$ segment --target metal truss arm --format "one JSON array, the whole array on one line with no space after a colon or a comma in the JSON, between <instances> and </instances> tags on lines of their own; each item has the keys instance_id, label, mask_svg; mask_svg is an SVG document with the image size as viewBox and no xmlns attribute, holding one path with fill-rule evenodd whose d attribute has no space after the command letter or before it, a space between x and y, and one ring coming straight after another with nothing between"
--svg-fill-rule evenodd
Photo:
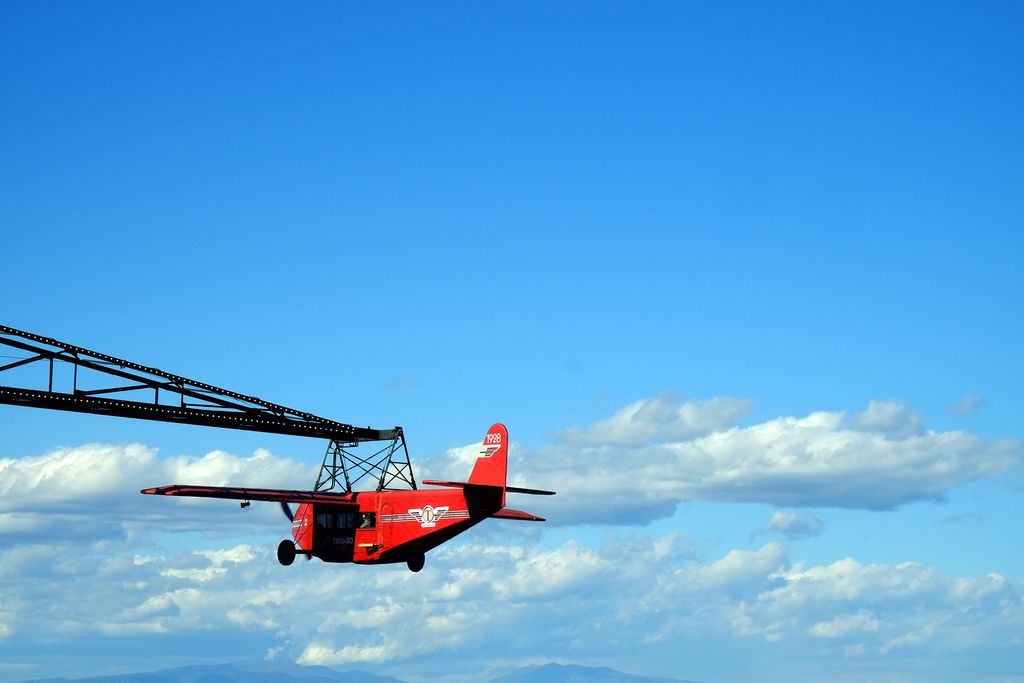
<instances>
[{"instance_id":1,"label":"metal truss arm","mask_svg":"<svg viewBox=\"0 0 1024 683\"><path fill-rule=\"evenodd\" d=\"M0 366L0 403L123 417L328 439L335 443L355 444L366 441L404 441L400 428L383 430L356 427L292 409L118 358L0 325L0 344L24 354ZM6 386L8 377L31 374L32 365L44 366L45 374L35 373L35 386ZM55 374L55 367L71 378ZM126 398L108 398L116 393ZM54 385L69 384L61 390Z\"/></svg>"}]
</instances>

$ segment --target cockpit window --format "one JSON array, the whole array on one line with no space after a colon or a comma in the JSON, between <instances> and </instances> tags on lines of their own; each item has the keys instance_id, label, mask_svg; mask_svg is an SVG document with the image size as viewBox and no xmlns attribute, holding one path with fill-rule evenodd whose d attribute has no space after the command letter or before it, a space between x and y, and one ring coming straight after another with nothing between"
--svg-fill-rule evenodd
<instances>
[{"instance_id":1,"label":"cockpit window","mask_svg":"<svg viewBox=\"0 0 1024 683\"><path fill-rule=\"evenodd\" d=\"M376 514L373 512L365 512L360 514L360 520L359 529L371 529L376 527Z\"/></svg>"}]
</instances>

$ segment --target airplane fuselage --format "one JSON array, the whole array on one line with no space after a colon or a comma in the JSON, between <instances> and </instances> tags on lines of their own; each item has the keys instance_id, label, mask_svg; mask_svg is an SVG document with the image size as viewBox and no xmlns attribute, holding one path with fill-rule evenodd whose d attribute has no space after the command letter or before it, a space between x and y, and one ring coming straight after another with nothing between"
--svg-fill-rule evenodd
<instances>
[{"instance_id":1,"label":"airplane fuselage","mask_svg":"<svg viewBox=\"0 0 1024 683\"><path fill-rule=\"evenodd\" d=\"M375 564L417 561L428 551L498 512L503 506L503 491L497 488L468 486L461 489L432 489L354 492L340 497L337 503L305 503L299 506L292 522L292 533L298 552L308 554L327 562L351 562L359 564Z\"/></svg>"}]
</instances>

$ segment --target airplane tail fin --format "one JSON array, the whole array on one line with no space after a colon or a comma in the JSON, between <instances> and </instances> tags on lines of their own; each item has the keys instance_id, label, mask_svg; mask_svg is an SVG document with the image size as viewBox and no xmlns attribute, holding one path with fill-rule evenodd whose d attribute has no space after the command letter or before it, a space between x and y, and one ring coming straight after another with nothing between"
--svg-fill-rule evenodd
<instances>
[{"instance_id":1,"label":"airplane tail fin","mask_svg":"<svg viewBox=\"0 0 1024 683\"><path fill-rule=\"evenodd\" d=\"M508 434L506 427L499 422L491 426L482 444L468 482L462 482L431 480L422 480L424 484L463 488L467 490L490 491L489 496L494 495L493 503L497 503L496 497L500 490L500 502L499 511L491 516L502 518L536 521L543 521L542 518L516 510L504 509L506 492L536 495L554 495L552 491L507 486Z\"/></svg>"},{"instance_id":2,"label":"airplane tail fin","mask_svg":"<svg viewBox=\"0 0 1024 683\"><path fill-rule=\"evenodd\" d=\"M469 478L469 483L505 488L507 476L508 442L508 434L507 429L502 423L497 423L491 426L484 439L472 472Z\"/></svg>"}]
</instances>

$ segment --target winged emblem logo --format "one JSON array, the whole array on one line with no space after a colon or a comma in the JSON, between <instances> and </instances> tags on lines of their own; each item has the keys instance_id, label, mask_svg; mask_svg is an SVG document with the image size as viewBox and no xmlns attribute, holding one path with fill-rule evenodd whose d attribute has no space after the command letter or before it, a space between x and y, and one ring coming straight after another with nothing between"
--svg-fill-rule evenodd
<instances>
[{"instance_id":1,"label":"winged emblem logo","mask_svg":"<svg viewBox=\"0 0 1024 683\"><path fill-rule=\"evenodd\" d=\"M423 528L430 528L436 526L436 522L442 518L450 510L448 506L433 507L429 505L419 509L409 509L408 511Z\"/></svg>"}]
</instances>

